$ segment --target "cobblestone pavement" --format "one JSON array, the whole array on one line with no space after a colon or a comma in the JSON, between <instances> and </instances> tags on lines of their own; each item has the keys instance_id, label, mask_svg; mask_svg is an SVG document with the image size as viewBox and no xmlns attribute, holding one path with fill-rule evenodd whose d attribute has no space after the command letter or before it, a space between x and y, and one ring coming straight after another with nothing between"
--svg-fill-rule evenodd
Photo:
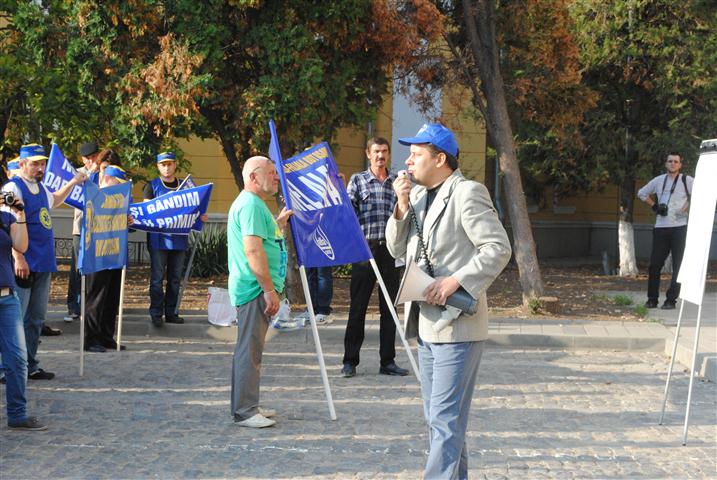
<instances>
[{"instance_id":1,"label":"cobblestone pavement","mask_svg":"<svg viewBox=\"0 0 717 480\"><path fill-rule=\"evenodd\" d=\"M426 456L427 440L416 378L378 376L377 329L368 330L358 377L343 380L338 374L342 352L342 329L322 329L322 340L339 421L330 421L312 342L306 343L303 332L282 333L268 344L263 366L262 403L278 410L278 426L260 431L235 427L229 414L230 366L233 344L204 340L128 338L128 352L86 355L85 378L78 377L78 335L44 338L39 356L45 367L59 374L54 381L29 383L30 412L50 423L47 432L8 432L6 423L3 386L0 434L0 479L124 478L390 478L419 479ZM717 385L695 381L688 445L681 445L688 376L679 370L672 384L665 426L657 425L668 360L660 353L603 351L524 350L489 347L484 354L468 434L471 478L575 478L598 479L633 478L717 478ZM399 350L398 363L408 367L406 355Z\"/></svg>"}]
</instances>

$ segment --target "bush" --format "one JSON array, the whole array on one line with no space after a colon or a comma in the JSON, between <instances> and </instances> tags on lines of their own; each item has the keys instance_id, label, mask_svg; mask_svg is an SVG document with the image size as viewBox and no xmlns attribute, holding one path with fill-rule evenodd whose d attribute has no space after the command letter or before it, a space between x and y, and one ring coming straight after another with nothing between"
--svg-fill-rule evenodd
<instances>
[{"instance_id":1,"label":"bush","mask_svg":"<svg viewBox=\"0 0 717 480\"><path fill-rule=\"evenodd\" d=\"M190 253L196 244L196 250L193 262L191 275L194 277L206 278L214 275L227 274L228 270L227 235L226 229L221 227L210 227L205 225L204 229L199 233L194 233L190 240Z\"/></svg>"}]
</instances>

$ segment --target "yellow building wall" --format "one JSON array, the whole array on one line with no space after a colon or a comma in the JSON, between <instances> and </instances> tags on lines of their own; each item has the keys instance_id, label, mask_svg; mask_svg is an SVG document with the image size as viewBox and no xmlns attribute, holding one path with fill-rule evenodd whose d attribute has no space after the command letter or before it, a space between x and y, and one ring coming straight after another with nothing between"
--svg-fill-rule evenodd
<instances>
[{"instance_id":1,"label":"yellow building wall","mask_svg":"<svg viewBox=\"0 0 717 480\"><path fill-rule=\"evenodd\" d=\"M442 112L445 123L454 131L460 148L459 163L461 171L465 177L485 184L487 180L486 175L487 141L487 135L484 123L476 119L464 106L470 102L467 90L460 88L454 88L445 92L443 96Z\"/></svg>"}]
</instances>

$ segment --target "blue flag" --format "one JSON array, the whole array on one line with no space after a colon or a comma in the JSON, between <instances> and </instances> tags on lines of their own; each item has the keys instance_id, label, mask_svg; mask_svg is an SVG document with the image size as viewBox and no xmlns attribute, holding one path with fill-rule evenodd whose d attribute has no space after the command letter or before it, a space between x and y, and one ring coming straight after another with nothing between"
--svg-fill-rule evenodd
<instances>
[{"instance_id":1,"label":"blue flag","mask_svg":"<svg viewBox=\"0 0 717 480\"><path fill-rule=\"evenodd\" d=\"M74 167L65 157L58 145L53 143L51 149L46 166L44 178L42 183L53 193L57 191L74 178L78 171ZM83 188L81 184L75 185L69 195L63 202L73 207L79 209L83 209Z\"/></svg>"},{"instance_id":2,"label":"blue flag","mask_svg":"<svg viewBox=\"0 0 717 480\"><path fill-rule=\"evenodd\" d=\"M270 122L271 140L269 151L270 158L276 163L286 204L295 213L290 218L294 243L300 265L307 267L318 267L340 265L368 260L372 257L343 183L340 177L328 144L324 142L284 161L281 157L273 121Z\"/></svg>"},{"instance_id":3,"label":"blue flag","mask_svg":"<svg viewBox=\"0 0 717 480\"><path fill-rule=\"evenodd\" d=\"M213 185L212 183L192 188L186 188L165 194L150 200L139 203L133 203L129 209L134 221L132 228L138 230L169 234L182 234L187 235L193 230L201 231L203 224L198 217L206 213Z\"/></svg>"},{"instance_id":4,"label":"blue flag","mask_svg":"<svg viewBox=\"0 0 717 480\"><path fill-rule=\"evenodd\" d=\"M123 268L127 263L127 248L128 240L127 219L131 195L132 183L128 182L100 189L93 182L87 181L83 183L85 203L78 262L78 267L82 276L102 270Z\"/></svg>"}]
</instances>

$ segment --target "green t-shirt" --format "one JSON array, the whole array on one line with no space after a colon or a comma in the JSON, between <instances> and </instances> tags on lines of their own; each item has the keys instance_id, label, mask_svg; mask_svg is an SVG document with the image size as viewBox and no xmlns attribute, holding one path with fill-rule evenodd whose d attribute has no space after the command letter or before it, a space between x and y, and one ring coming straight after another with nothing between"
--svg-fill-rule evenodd
<instances>
[{"instance_id":1,"label":"green t-shirt","mask_svg":"<svg viewBox=\"0 0 717 480\"><path fill-rule=\"evenodd\" d=\"M228 238L229 294L233 305L238 306L246 303L254 299L263 292L248 263L243 244L243 236L256 236L262 238L271 277L277 293L283 291L285 279L287 262L287 254L285 241L282 233L266 204L259 196L245 190L240 193L231 206L228 215L227 234Z\"/></svg>"}]
</instances>

